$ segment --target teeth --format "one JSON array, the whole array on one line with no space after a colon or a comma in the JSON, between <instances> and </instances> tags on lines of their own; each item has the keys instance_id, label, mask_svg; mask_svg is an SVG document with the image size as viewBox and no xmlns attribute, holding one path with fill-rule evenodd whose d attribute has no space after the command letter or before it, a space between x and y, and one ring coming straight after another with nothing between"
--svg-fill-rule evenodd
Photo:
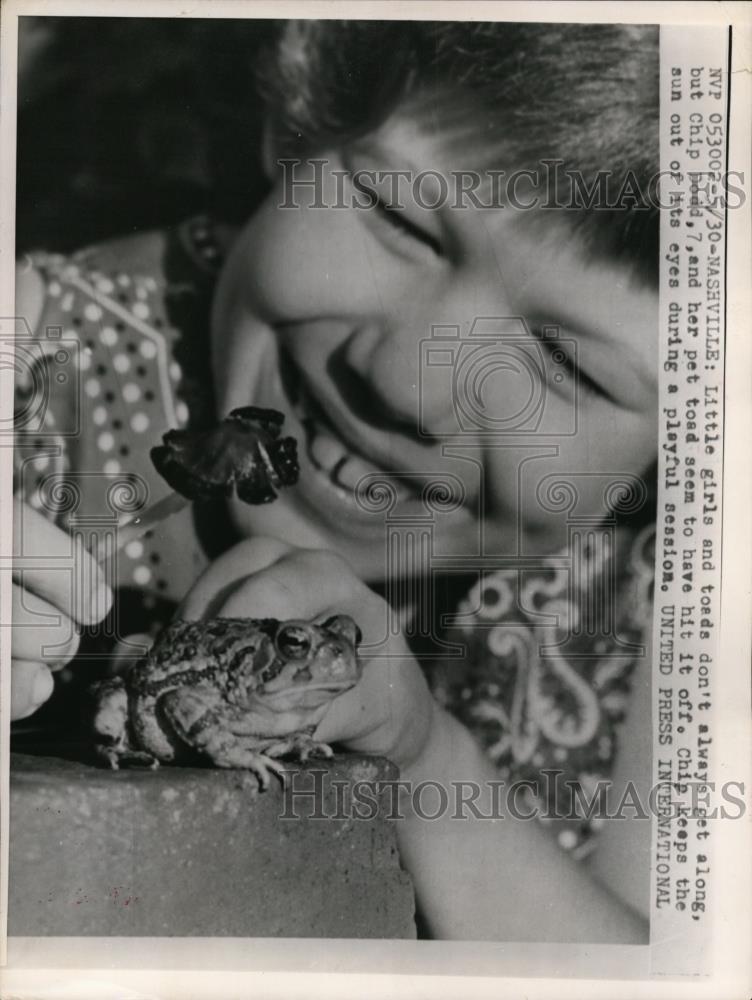
<instances>
[{"instance_id":1,"label":"teeth","mask_svg":"<svg viewBox=\"0 0 752 1000\"><path fill-rule=\"evenodd\" d=\"M366 475L380 474L391 481L395 488L398 500L408 499L412 493L405 485L394 480L381 469L349 450L342 440L334 435L312 412L317 413L317 405L310 400L300 384L298 383L294 408L304 427L307 438L307 453L313 465L328 476L330 482L339 490L345 490L351 495L355 492L358 482Z\"/></svg>"},{"instance_id":2,"label":"teeth","mask_svg":"<svg viewBox=\"0 0 752 1000\"><path fill-rule=\"evenodd\" d=\"M338 484L354 492L358 482L366 475L377 471L374 466L367 463L358 456L348 455L335 472L335 479Z\"/></svg>"},{"instance_id":3,"label":"teeth","mask_svg":"<svg viewBox=\"0 0 752 1000\"><path fill-rule=\"evenodd\" d=\"M337 484L354 493L358 484L366 475L381 474L384 480L388 480L394 487L397 501L406 500L411 496L411 492L400 482L382 472L374 466L366 462L357 456L351 455L335 470L334 479Z\"/></svg>"},{"instance_id":4,"label":"teeth","mask_svg":"<svg viewBox=\"0 0 752 1000\"><path fill-rule=\"evenodd\" d=\"M347 453L342 443L338 441L329 433L314 421L310 419L306 426L308 433L308 450L312 461L319 468L331 475L342 460L347 458Z\"/></svg>"}]
</instances>

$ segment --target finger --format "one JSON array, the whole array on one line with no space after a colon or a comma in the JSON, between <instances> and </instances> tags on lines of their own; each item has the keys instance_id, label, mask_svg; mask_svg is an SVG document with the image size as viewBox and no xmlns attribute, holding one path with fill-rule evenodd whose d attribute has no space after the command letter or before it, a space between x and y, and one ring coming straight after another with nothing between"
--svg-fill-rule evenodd
<instances>
[{"instance_id":1,"label":"finger","mask_svg":"<svg viewBox=\"0 0 752 1000\"><path fill-rule=\"evenodd\" d=\"M423 745L429 729L435 705L422 672L408 654L404 657L372 660L366 665L360 684L333 700L315 733L315 738L324 742L346 742L351 750L382 754L401 761L411 760Z\"/></svg>"},{"instance_id":2,"label":"finger","mask_svg":"<svg viewBox=\"0 0 752 1000\"><path fill-rule=\"evenodd\" d=\"M12 592L12 658L36 662L45 661L50 668L54 663L58 668L73 658L78 648L80 637L72 621L51 604L13 583Z\"/></svg>"},{"instance_id":3,"label":"finger","mask_svg":"<svg viewBox=\"0 0 752 1000\"><path fill-rule=\"evenodd\" d=\"M96 560L85 549L79 536L73 538L50 521L45 516L18 500L14 500L13 514L14 558L14 579L26 589L45 599L79 624L93 624L105 617L112 603L112 593Z\"/></svg>"},{"instance_id":4,"label":"finger","mask_svg":"<svg viewBox=\"0 0 752 1000\"><path fill-rule=\"evenodd\" d=\"M178 617L194 620L215 615L223 605L227 594L236 588L242 580L270 565L292 551L292 546L273 538L252 538L236 545L218 559L204 572L182 603L178 611Z\"/></svg>"},{"instance_id":5,"label":"finger","mask_svg":"<svg viewBox=\"0 0 752 1000\"><path fill-rule=\"evenodd\" d=\"M222 615L236 616L312 619L326 613L337 613L353 603L353 592L367 591L344 561L332 553L313 550L296 550L245 580L229 594L222 606Z\"/></svg>"},{"instance_id":6,"label":"finger","mask_svg":"<svg viewBox=\"0 0 752 1000\"><path fill-rule=\"evenodd\" d=\"M49 699L54 686L52 675L49 670L44 664L22 660L11 660L11 721L27 718Z\"/></svg>"},{"instance_id":7,"label":"finger","mask_svg":"<svg viewBox=\"0 0 752 1000\"><path fill-rule=\"evenodd\" d=\"M370 660L365 666L359 683L332 701L316 731L316 738L325 741L349 741L355 738L364 739L383 726L387 720L399 715L400 706L394 703L395 698L402 699L405 692L395 673L400 667L390 658Z\"/></svg>"},{"instance_id":8,"label":"finger","mask_svg":"<svg viewBox=\"0 0 752 1000\"><path fill-rule=\"evenodd\" d=\"M370 744L369 737L384 725L385 710L388 714L388 707L382 698L375 704L363 698L359 684L332 700L323 718L315 730L314 738L325 743L338 742L351 742L356 739Z\"/></svg>"}]
</instances>

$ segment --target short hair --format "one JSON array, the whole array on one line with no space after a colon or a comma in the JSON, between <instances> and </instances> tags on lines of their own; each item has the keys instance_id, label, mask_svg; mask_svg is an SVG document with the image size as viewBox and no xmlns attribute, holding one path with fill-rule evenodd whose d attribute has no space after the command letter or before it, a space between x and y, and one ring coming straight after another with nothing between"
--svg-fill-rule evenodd
<instances>
[{"instance_id":1,"label":"short hair","mask_svg":"<svg viewBox=\"0 0 752 1000\"><path fill-rule=\"evenodd\" d=\"M603 172L608 173L610 193L631 190L624 203L607 208L584 205L557 215L577 228L587 252L627 263L645 281L656 284L659 247L658 209L652 194L659 167L659 28L647 25L507 23L503 22L329 21L281 22L276 41L260 66L259 79L279 148L287 154L348 142L376 129L396 110L414 119L417 128L474 157L462 169L536 170L544 160L561 161L561 172L576 172L589 189Z\"/></svg>"}]
</instances>

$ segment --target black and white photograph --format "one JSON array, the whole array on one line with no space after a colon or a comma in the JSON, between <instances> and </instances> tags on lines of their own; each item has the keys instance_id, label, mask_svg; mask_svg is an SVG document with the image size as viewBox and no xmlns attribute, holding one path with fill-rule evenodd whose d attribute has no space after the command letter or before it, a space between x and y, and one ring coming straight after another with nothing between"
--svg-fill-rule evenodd
<instances>
[{"instance_id":1,"label":"black and white photograph","mask_svg":"<svg viewBox=\"0 0 752 1000\"><path fill-rule=\"evenodd\" d=\"M735 26L698 3L698 23L664 24L668 4L639 4L642 20L609 4L557 4L412 5L297 5L181 5L125 3L45 6L17 2L3 21L3 72L3 192L15 190L2 252L15 298L4 299L0 342L3 511L3 718L10 728L3 804L10 998L13 978L49 945L73 983L77 950L83 967L138 970L138 948L177 947L164 968L200 970L201 941L236 949L249 973L265 953L275 969L468 976L621 979L625 997L679 978L698 990L720 971L715 935L736 843L736 888L748 887L749 613L748 467L732 464L749 425L748 347L734 345L750 317L727 307L748 255L748 108L729 110L750 88L731 68L750 39L748 4ZM746 996L738 941L727 996ZM746 217L746 243L735 258L728 241ZM194 986L148 996L209 996Z\"/></svg>"}]
</instances>

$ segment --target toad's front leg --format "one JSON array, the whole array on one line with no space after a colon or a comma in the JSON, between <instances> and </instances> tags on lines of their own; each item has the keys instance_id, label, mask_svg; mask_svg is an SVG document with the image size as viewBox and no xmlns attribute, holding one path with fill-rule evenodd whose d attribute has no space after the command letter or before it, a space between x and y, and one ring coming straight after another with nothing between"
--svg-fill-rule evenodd
<instances>
[{"instance_id":1,"label":"toad's front leg","mask_svg":"<svg viewBox=\"0 0 752 1000\"><path fill-rule=\"evenodd\" d=\"M266 741L246 731L243 735L232 732L233 727L247 730L249 726L237 727L235 722L225 718L226 707L217 693L208 689L196 688L183 688L168 693L160 700L160 709L178 737L186 744L208 757L216 767L246 769L255 772L262 789L266 789L270 782L270 771L282 777L285 769L282 765L260 749Z\"/></svg>"}]
</instances>

